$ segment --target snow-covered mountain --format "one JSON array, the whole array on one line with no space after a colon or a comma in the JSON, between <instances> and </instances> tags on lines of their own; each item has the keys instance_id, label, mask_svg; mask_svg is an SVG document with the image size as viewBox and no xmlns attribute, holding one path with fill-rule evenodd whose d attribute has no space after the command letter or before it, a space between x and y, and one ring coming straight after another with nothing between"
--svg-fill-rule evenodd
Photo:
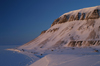
<instances>
[{"instance_id":1,"label":"snow-covered mountain","mask_svg":"<svg viewBox=\"0 0 100 66\"><path fill-rule=\"evenodd\" d=\"M100 6L97 6L93 7L85 8L69 12L62 15L58 18L54 20L54 21L49 29L41 32L40 36L39 36L33 40L25 44L14 49L7 49L9 50L16 51L21 53L27 55L32 58L34 63L33 63L29 66L100 66Z\"/></svg>"},{"instance_id":2,"label":"snow-covered mountain","mask_svg":"<svg viewBox=\"0 0 100 66\"><path fill-rule=\"evenodd\" d=\"M63 47L83 47L87 46L96 45L94 46L100 45L100 17L99 19L100 15L100 6L96 6L94 7L84 8L82 9L71 11L62 15L58 18L55 20L54 21L49 29L42 32L40 36L39 36L35 39L17 48L19 49L30 50L34 50L38 52L39 51L44 51L49 49L53 49Z\"/></svg>"}]
</instances>

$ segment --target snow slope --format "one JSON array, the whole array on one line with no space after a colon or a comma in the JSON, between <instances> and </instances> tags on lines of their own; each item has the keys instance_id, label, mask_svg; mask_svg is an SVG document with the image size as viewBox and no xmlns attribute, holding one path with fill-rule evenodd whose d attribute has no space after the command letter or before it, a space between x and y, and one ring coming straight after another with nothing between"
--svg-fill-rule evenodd
<instances>
[{"instance_id":1,"label":"snow slope","mask_svg":"<svg viewBox=\"0 0 100 66\"><path fill-rule=\"evenodd\" d=\"M94 48L99 50L100 51L100 45L97 49L97 47L85 48L74 48L74 50L70 48L63 49L59 49L61 50L60 52L56 52L57 50L54 52L56 53L51 53L42 58L29 66L100 66L100 52L95 52L93 50ZM63 52L61 52L62 50Z\"/></svg>"},{"instance_id":2,"label":"snow slope","mask_svg":"<svg viewBox=\"0 0 100 66\"><path fill-rule=\"evenodd\" d=\"M100 56L96 55L88 55L84 56L78 55L64 55L60 54L62 55L48 55L44 57L36 62L30 65L31 66L99 66L100 64Z\"/></svg>"}]
</instances>

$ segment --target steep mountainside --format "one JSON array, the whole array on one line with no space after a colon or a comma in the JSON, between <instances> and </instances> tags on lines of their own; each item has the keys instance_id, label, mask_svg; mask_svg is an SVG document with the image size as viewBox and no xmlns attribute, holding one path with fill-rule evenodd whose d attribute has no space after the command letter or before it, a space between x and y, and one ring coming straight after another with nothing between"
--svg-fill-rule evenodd
<instances>
[{"instance_id":1,"label":"steep mountainside","mask_svg":"<svg viewBox=\"0 0 100 66\"><path fill-rule=\"evenodd\" d=\"M21 50L25 49L23 50L28 50L33 51L33 50L38 52L48 50L55 49L63 47L84 47L93 45L96 46L100 45L100 17L99 19L100 15L100 6L97 6L93 7L85 8L69 12L64 14L55 20L54 21L49 29L42 32L40 33L42 34L35 39L17 48L17 49Z\"/></svg>"}]
</instances>

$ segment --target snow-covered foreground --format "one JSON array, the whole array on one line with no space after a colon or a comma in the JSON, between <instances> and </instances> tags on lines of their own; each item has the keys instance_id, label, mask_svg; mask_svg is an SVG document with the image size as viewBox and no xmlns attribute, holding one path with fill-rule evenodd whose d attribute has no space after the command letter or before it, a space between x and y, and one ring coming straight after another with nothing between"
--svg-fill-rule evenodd
<instances>
[{"instance_id":1,"label":"snow-covered foreground","mask_svg":"<svg viewBox=\"0 0 100 66\"><path fill-rule=\"evenodd\" d=\"M100 49L100 45L99 47L95 47L81 48L69 48L63 49L60 51L59 52L56 50L53 52L45 56L39 60L29 66L100 66L100 51L99 53ZM94 51L97 50L98 50L98 52Z\"/></svg>"},{"instance_id":2,"label":"snow-covered foreground","mask_svg":"<svg viewBox=\"0 0 100 66\"><path fill-rule=\"evenodd\" d=\"M56 49L51 51L52 50L41 51L43 52L35 54L31 52L26 50L27 51L22 51L14 49L10 49L13 51L16 51L20 53L24 54L30 57L33 61L34 62L30 65L28 66L100 66L100 46L92 46L90 47L79 47L81 48L73 47L68 47Z\"/></svg>"},{"instance_id":3,"label":"snow-covered foreground","mask_svg":"<svg viewBox=\"0 0 100 66\"><path fill-rule=\"evenodd\" d=\"M100 66L100 55L73 55L59 54L60 55L56 54L55 55L49 54L51 55L48 55L44 57L36 62L30 65L31 66Z\"/></svg>"}]
</instances>

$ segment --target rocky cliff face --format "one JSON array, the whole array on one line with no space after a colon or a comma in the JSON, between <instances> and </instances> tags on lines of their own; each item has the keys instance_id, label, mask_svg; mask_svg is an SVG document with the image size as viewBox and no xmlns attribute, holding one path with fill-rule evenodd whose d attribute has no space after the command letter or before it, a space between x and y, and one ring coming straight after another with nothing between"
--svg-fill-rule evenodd
<instances>
[{"instance_id":1,"label":"rocky cliff face","mask_svg":"<svg viewBox=\"0 0 100 66\"><path fill-rule=\"evenodd\" d=\"M64 22L68 21L68 16L64 15L64 17L62 18L58 17L60 18L55 19L51 26L55 25L56 24L64 23Z\"/></svg>"},{"instance_id":2,"label":"rocky cliff face","mask_svg":"<svg viewBox=\"0 0 100 66\"><path fill-rule=\"evenodd\" d=\"M98 9L94 9L94 10L87 13L83 13L79 12L75 15L76 14L72 15L68 14L69 15L64 15L63 18L60 17L55 20L54 21L51 26L55 25L56 24L68 22L76 20L82 20L95 19L99 18L99 14L100 10ZM69 18L68 19L68 17L69 17Z\"/></svg>"},{"instance_id":3,"label":"rocky cliff face","mask_svg":"<svg viewBox=\"0 0 100 66\"><path fill-rule=\"evenodd\" d=\"M88 18L89 19L95 19L99 18L99 11L100 10L96 9L92 12L91 13Z\"/></svg>"},{"instance_id":4,"label":"rocky cliff face","mask_svg":"<svg viewBox=\"0 0 100 66\"><path fill-rule=\"evenodd\" d=\"M84 14L83 12L80 18L80 20L84 20L85 16L85 12Z\"/></svg>"},{"instance_id":5,"label":"rocky cliff face","mask_svg":"<svg viewBox=\"0 0 100 66\"><path fill-rule=\"evenodd\" d=\"M91 46L95 45L96 46L100 45L100 40L92 40L88 41L71 41L66 45L69 47L84 47Z\"/></svg>"}]
</instances>

